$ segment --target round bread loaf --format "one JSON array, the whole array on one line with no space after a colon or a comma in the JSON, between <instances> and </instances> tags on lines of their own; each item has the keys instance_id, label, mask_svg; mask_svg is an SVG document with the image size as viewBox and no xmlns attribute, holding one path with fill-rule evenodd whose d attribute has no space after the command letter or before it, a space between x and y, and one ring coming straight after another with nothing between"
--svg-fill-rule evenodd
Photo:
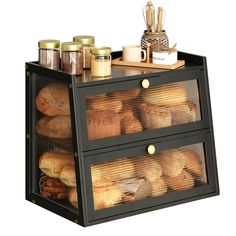
<instances>
[{"instance_id":1,"label":"round bread loaf","mask_svg":"<svg viewBox=\"0 0 236 236\"><path fill-rule=\"evenodd\" d=\"M73 137L72 136L71 125L71 117L69 116L58 116L52 117L44 116L38 121L36 129L38 134L51 138L64 138L64 139Z\"/></svg>"},{"instance_id":2,"label":"round bread loaf","mask_svg":"<svg viewBox=\"0 0 236 236\"><path fill-rule=\"evenodd\" d=\"M112 181L116 181L128 178L131 178L135 176L135 171L133 162L129 159L119 159L119 160L108 162L100 165L100 167L102 170L103 176L107 178L108 180Z\"/></svg>"},{"instance_id":3,"label":"round bread loaf","mask_svg":"<svg viewBox=\"0 0 236 236\"><path fill-rule=\"evenodd\" d=\"M140 113L143 126L148 129L153 129L167 127L171 125L171 113L169 109L165 107L160 107L152 105L149 105L145 103L143 103L139 105L139 107Z\"/></svg>"},{"instance_id":4,"label":"round bread loaf","mask_svg":"<svg viewBox=\"0 0 236 236\"><path fill-rule=\"evenodd\" d=\"M69 188L57 178L51 178L47 176L42 176L39 181L40 193L41 195L47 198L54 199L64 199L68 198Z\"/></svg>"},{"instance_id":5,"label":"round bread loaf","mask_svg":"<svg viewBox=\"0 0 236 236\"><path fill-rule=\"evenodd\" d=\"M191 174L184 170L178 175L174 177L165 177L165 182L166 182L168 187L176 191L180 191L192 188L194 187L194 180Z\"/></svg>"},{"instance_id":6,"label":"round bread loaf","mask_svg":"<svg viewBox=\"0 0 236 236\"><path fill-rule=\"evenodd\" d=\"M186 159L182 152L178 150L169 150L167 151L163 151L158 157L158 159L163 171L163 174L170 177L174 177L179 175L183 170L185 166L186 162Z\"/></svg>"},{"instance_id":7,"label":"round bread loaf","mask_svg":"<svg viewBox=\"0 0 236 236\"><path fill-rule=\"evenodd\" d=\"M167 191L167 186L165 182L162 177L161 177L157 179L153 182L151 182L152 190L152 195L150 196L154 197L164 195Z\"/></svg>"},{"instance_id":8,"label":"round bread loaf","mask_svg":"<svg viewBox=\"0 0 236 236\"><path fill-rule=\"evenodd\" d=\"M200 178L204 177L203 176L203 166L200 160L200 157L194 151L188 150L181 150L181 151L185 157L186 161L186 168L193 174Z\"/></svg>"},{"instance_id":9,"label":"round bread loaf","mask_svg":"<svg viewBox=\"0 0 236 236\"><path fill-rule=\"evenodd\" d=\"M73 154L71 153L66 153L56 152L50 151L52 152L45 152L40 156L39 161L39 167L41 171L45 174L50 177L57 178L59 178L62 170L66 165L73 165L74 163Z\"/></svg>"},{"instance_id":10,"label":"round bread loaf","mask_svg":"<svg viewBox=\"0 0 236 236\"><path fill-rule=\"evenodd\" d=\"M143 101L149 104L159 106L174 106L183 103L187 102L187 98L186 91L184 86L180 84L172 83L174 84L166 84L158 86L152 87L148 89L143 90L142 95L142 97Z\"/></svg>"},{"instance_id":11,"label":"round bread loaf","mask_svg":"<svg viewBox=\"0 0 236 236\"><path fill-rule=\"evenodd\" d=\"M135 158L133 161L135 168L135 176L139 177L143 177L152 182L159 178L162 174L162 169L159 163L155 160L149 157L141 157L139 158Z\"/></svg>"},{"instance_id":12,"label":"round bread loaf","mask_svg":"<svg viewBox=\"0 0 236 236\"><path fill-rule=\"evenodd\" d=\"M66 85L58 83L51 83L40 90L36 98L36 105L38 110L44 114L48 116L66 115L70 115L70 111L69 98L68 88Z\"/></svg>"},{"instance_id":13,"label":"round bread loaf","mask_svg":"<svg viewBox=\"0 0 236 236\"><path fill-rule=\"evenodd\" d=\"M71 188L71 190L69 192L69 202L76 208L78 208L78 202L77 189L75 188Z\"/></svg>"},{"instance_id":14,"label":"round bread loaf","mask_svg":"<svg viewBox=\"0 0 236 236\"><path fill-rule=\"evenodd\" d=\"M76 187L76 181L75 166L73 165L66 165L66 166L62 168L60 175L60 180L65 184L70 187Z\"/></svg>"},{"instance_id":15,"label":"round bread loaf","mask_svg":"<svg viewBox=\"0 0 236 236\"><path fill-rule=\"evenodd\" d=\"M114 184L111 185L103 187L93 188L94 207L95 210L103 209L104 208L108 208L120 203L122 199L122 193L120 189Z\"/></svg>"},{"instance_id":16,"label":"round bread loaf","mask_svg":"<svg viewBox=\"0 0 236 236\"><path fill-rule=\"evenodd\" d=\"M117 99L119 99L123 102L124 101L126 101L137 98L139 95L141 91L139 88L134 88L136 89L133 89L117 92L112 93L112 96Z\"/></svg>"}]
</instances>

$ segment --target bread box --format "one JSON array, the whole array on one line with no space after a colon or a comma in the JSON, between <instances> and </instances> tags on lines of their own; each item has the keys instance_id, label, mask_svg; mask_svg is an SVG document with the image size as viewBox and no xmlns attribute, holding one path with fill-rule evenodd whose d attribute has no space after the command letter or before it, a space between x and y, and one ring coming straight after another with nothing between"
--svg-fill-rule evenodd
<instances>
[{"instance_id":1,"label":"bread box","mask_svg":"<svg viewBox=\"0 0 236 236\"><path fill-rule=\"evenodd\" d=\"M205 57L178 52L178 60L185 60L185 66L175 70L166 70L120 66L112 66L112 73L111 77L97 78L91 77L90 70L84 70L82 75L78 76L69 75L59 70L53 70L42 67L36 62L26 63L26 199L82 226L88 226L103 222L212 196L219 194L217 170L206 61ZM121 57L122 52L112 52L112 59Z\"/></svg>"}]
</instances>

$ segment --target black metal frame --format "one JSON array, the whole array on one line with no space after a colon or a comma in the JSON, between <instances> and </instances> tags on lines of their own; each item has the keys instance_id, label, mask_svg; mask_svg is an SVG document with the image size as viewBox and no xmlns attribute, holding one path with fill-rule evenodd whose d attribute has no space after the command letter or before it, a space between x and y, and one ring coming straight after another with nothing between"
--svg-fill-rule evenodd
<instances>
[{"instance_id":1,"label":"black metal frame","mask_svg":"<svg viewBox=\"0 0 236 236\"><path fill-rule=\"evenodd\" d=\"M164 71L127 77L128 78L120 77L110 80L95 81L86 83L79 83L77 77L66 74L60 71L56 71L41 67L37 62L30 63L26 63L26 199L79 224L83 226L91 225L148 211L195 200L219 194L218 178L217 171L213 127L211 114L210 97L207 70L206 58L200 56L179 52L177 58L186 60L186 67L171 71ZM119 158L117 157L135 153L142 154L147 144L158 144L158 149L170 146L174 146L196 141L201 140L207 143L206 148L206 157L208 173L209 185L200 187L193 189L171 194L162 197L145 199L125 205L97 211L93 211L93 203L91 182L90 165L92 163ZM85 111L85 96L99 93L107 91L111 92L126 89L136 88L140 86L140 81L147 77L152 85L197 79L198 82L202 121L196 122L192 124L185 124L162 129L158 130L158 135L154 129L143 133L105 139L88 142L87 135ZM32 116L34 104L32 98L32 73L50 78L55 81L62 81L67 84L69 90L72 126L73 134L73 149L76 167L76 173L79 204L79 213L75 212L63 207L32 192L32 164L31 160L33 153L32 147L33 143L32 131L33 123ZM121 56L121 51L112 53L113 58Z\"/></svg>"}]
</instances>

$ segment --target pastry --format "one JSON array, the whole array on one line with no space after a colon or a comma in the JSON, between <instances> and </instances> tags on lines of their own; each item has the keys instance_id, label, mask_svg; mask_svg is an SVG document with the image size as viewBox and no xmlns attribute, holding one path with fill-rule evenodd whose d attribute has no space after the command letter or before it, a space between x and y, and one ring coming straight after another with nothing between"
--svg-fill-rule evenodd
<instances>
[{"instance_id":1,"label":"pastry","mask_svg":"<svg viewBox=\"0 0 236 236\"><path fill-rule=\"evenodd\" d=\"M197 177L202 178L203 176L203 166L201 160L200 162L200 158L194 151L188 150L181 150L181 151L185 157L186 161L186 166L187 170Z\"/></svg>"},{"instance_id":2,"label":"pastry","mask_svg":"<svg viewBox=\"0 0 236 236\"><path fill-rule=\"evenodd\" d=\"M189 189L194 187L194 180L191 174L184 170L178 175L174 177L165 177L165 182L166 182L168 187L176 191L179 191Z\"/></svg>"},{"instance_id":3,"label":"pastry","mask_svg":"<svg viewBox=\"0 0 236 236\"><path fill-rule=\"evenodd\" d=\"M109 111L88 110L87 111L87 120L88 134L88 138L89 140L98 139L120 135L121 130L120 129L120 118L119 114Z\"/></svg>"},{"instance_id":4,"label":"pastry","mask_svg":"<svg viewBox=\"0 0 236 236\"><path fill-rule=\"evenodd\" d=\"M169 109L165 107L160 107L153 105L149 105L145 103L143 103L139 105L139 107L142 123L145 128L150 129L161 128L166 127L171 125L171 113Z\"/></svg>"},{"instance_id":5,"label":"pastry","mask_svg":"<svg viewBox=\"0 0 236 236\"><path fill-rule=\"evenodd\" d=\"M44 116L38 121L36 129L38 134L51 138L64 138L64 139L73 137L72 136L71 125L71 117L69 116L58 116L52 117Z\"/></svg>"},{"instance_id":6,"label":"pastry","mask_svg":"<svg viewBox=\"0 0 236 236\"><path fill-rule=\"evenodd\" d=\"M41 195L47 198L54 199L64 199L68 198L69 190L69 188L57 178L51 178L47 176L42 176L39 181L40 193Z\"/></svg>"},{"instance_id":7,"label":"pastry","mask_svg":"<svg viewBox=\"0 0 236 236\"><path fill-rule=\"evenodd\" d=\"M144 102L150 104L148 105L163 106L173 106L184 103L187 101L187 97L186 92L184 85L175 83L171 84L166 84L149 88L142 91L142 98Z\"/></svg>"},{"instance_id":8,"label":"pastry","mask_svg":"<svg viewBox=\"0 0 236 236\"><path fill-rule=\"evenodd\" d=\"M163 174L166 175L170 177L174 177L178 175L182 172L184 168L186 163L186 159L182 152L178 150L176 150L172 149L174 150L163 151L158 157L158 159L163 171Z\"/></svg>"},{"instance_id":9,"label":"pastry","mask_svg":"<svg viewBox=\"0 0 236 236\"><path fill-rule=\"evenodd\" d=\"M112 96L114 96L114 98L120 99L123 103L123 101L127 101L138 97L141 91L139 88L134 88L136 89L133 89L122 91L112 93Z\"/></svg>"},{"instance_id":10,"label":"pastry","mask_svg":"<svg viewBox=\"0 0 236 236\"><path fill-rule=\"evenodd\" d=\"M134 117L125 117L127 118L123 118L121 122L121 130L122 134L128 134L140 132L142 131L142 126L138 119Z\"/></svg>"},{"instance_id":11,"label":"pastry","mask_svg":"<svg viewBox=\"0 0 236 236\"><path fill-rule=\"evenodd\" d=\"M36 105L38 110L44 114L48 116L66 115L70 115L70 111L69 96L68 88L66 85L58 83L51 83L40 90L36 98Z\"/></svg>"},{"instance_id":12,"label":"pastry","mask_svg":"<svg viewBox=\"0 0 236 236\"><path fill-rule=\"evenodd\" d=\"M50 152L45 152L40 156L39 161L39 167L41 171L45 174L50 177L59 178L62 170L65 166L69 164L72 165L74 164L74 160L73 155L72 153L64 153L52 151Z\"/></svg>"},{"instance_id":13,"label":"pastry","mask_svg":"<svg viewBox=\"0 0 236 236\"><path fill-rule=\"evenodd\" d=\"M63 167L60 173L60 180L65 184L70 187L76 187L76 181L75 166L70 164L71 165L67 165Z\"/></svg>"},{"instance_id":14,"label":"pastry","mask_svg":"<svg viewBox=\"0 0 236 236\"><path fill-rule=\"evenodd\" d=\"M94 209L97 210L105 208L113 207L115 205L120 203L122 199L122 193L120 189L114 184L111 185L102 187L93 188L93 189Z\"/></svg>"},{"instance_id":15,"label":"pastry","mask_svg":"<svg viewBox=\"0 0 236 236\"><path fill-rule=\"evenodd\" d=\"M90 102L90 108L93 109L100 111L107 111L107 110L115 113L119 113L121 111L122 107L122 103L120 99L114 98L110 96L111 97L106 96L108 97L96 97L95 99L91 99Z\"/></svg>"},{"instance_id":16,"label":"pastry","mask_svg":"<svg viewBox=\"0 0 236 236\"><path fill-rule=\"evenodd\" d=\"M162 174L162 169L160 165L157 160L155 160L152 158L144 156L145 157L135 158L133 161L135 168L135 176L139 177L143 177L152 182L159 178Z\"/></svg>"},{"instance_id":17,"label":"pastry","mask_svg":"<svg viewBox=\"0 0 236 236\"><path fill-rule=\"evenodd\" d=\"M122 202L124 202L138 200L145 198L151 195L152 191L151 183L148 180L144 178L129 178L131 179L127 179L121 180L116 182L116 184L120 189L123 195L122 196Z\"/></svg>"},{"instance_id":18,"label":"pastry","mask_svg":"<svg viewBox=\"0 0 236 236\"><path fill-rule=\"evenodd\" d=\"M182 104L175 106L173 106L169 107L171 114L171 121L172 125L174 125L179 124L192 122L196 121L196 117L197 107L192 103L184 103L186 104Z\"/></svg>"},{"instance_id":19,"label":"pastry","mask_svg":"<svg viewBox=\"0 0 236 236\"><path fill-rule=\"evenodd\" d=\"M108 180L112 181L116 181L124 179L129 178L135 177L135 170L133 162L129 159L125 159L127 158L123 159L120 159L115 161L111 161L100 165L100 167L102 170L103 176L107 178Z\"/></svg>"},{"instance_id":20,"label":"pastry","mask_svg":"<svg viewBox=\"0 0 236 236\"><path fill-rule=\"evenodd\" d=\"M162 177L159 178L155 180L156 181L151 182L152 192L151 196L154 197L164 195L167 191L167 186L165 182Z\"/></svg>"},{"instance_id":21,"label":"pastry","mask_svg":"<svg viewBox=\"0 0 236 236\"><path fill-rule=\"evenodd\" d=\"M77 189L75 188L71 188L69 192L69 202L76 208L78 208L78 204Z\"/></svg>"}]
</instances>

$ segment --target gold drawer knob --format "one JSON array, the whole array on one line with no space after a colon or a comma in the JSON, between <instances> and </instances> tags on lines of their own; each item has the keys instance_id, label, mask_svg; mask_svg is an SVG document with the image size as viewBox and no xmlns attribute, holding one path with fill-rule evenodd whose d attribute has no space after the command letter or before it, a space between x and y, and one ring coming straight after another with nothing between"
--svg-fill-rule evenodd
<instances>
[{"instance_id":1,"label":"gold drawer knob","mask_svg":"<svg viewBox=\"0 0 236 236\"><path fill-rule=\"evenodd\" d=\"M155 153L156 149L154 145L149 145L147 148L147 152L152 155L153 154Z\"/></svg>"},{"instance_id":2,"label":"gold drawer knob","mask_svg":"<svg viewBox=\"0 0 236 236\"><path fill-rule=\"evenodd\" d=\"M142 87L146 89L147 88L149 88L150 84L150 83L148 79L144 79L142 82Z\"/></svg>"}]
</instances>

